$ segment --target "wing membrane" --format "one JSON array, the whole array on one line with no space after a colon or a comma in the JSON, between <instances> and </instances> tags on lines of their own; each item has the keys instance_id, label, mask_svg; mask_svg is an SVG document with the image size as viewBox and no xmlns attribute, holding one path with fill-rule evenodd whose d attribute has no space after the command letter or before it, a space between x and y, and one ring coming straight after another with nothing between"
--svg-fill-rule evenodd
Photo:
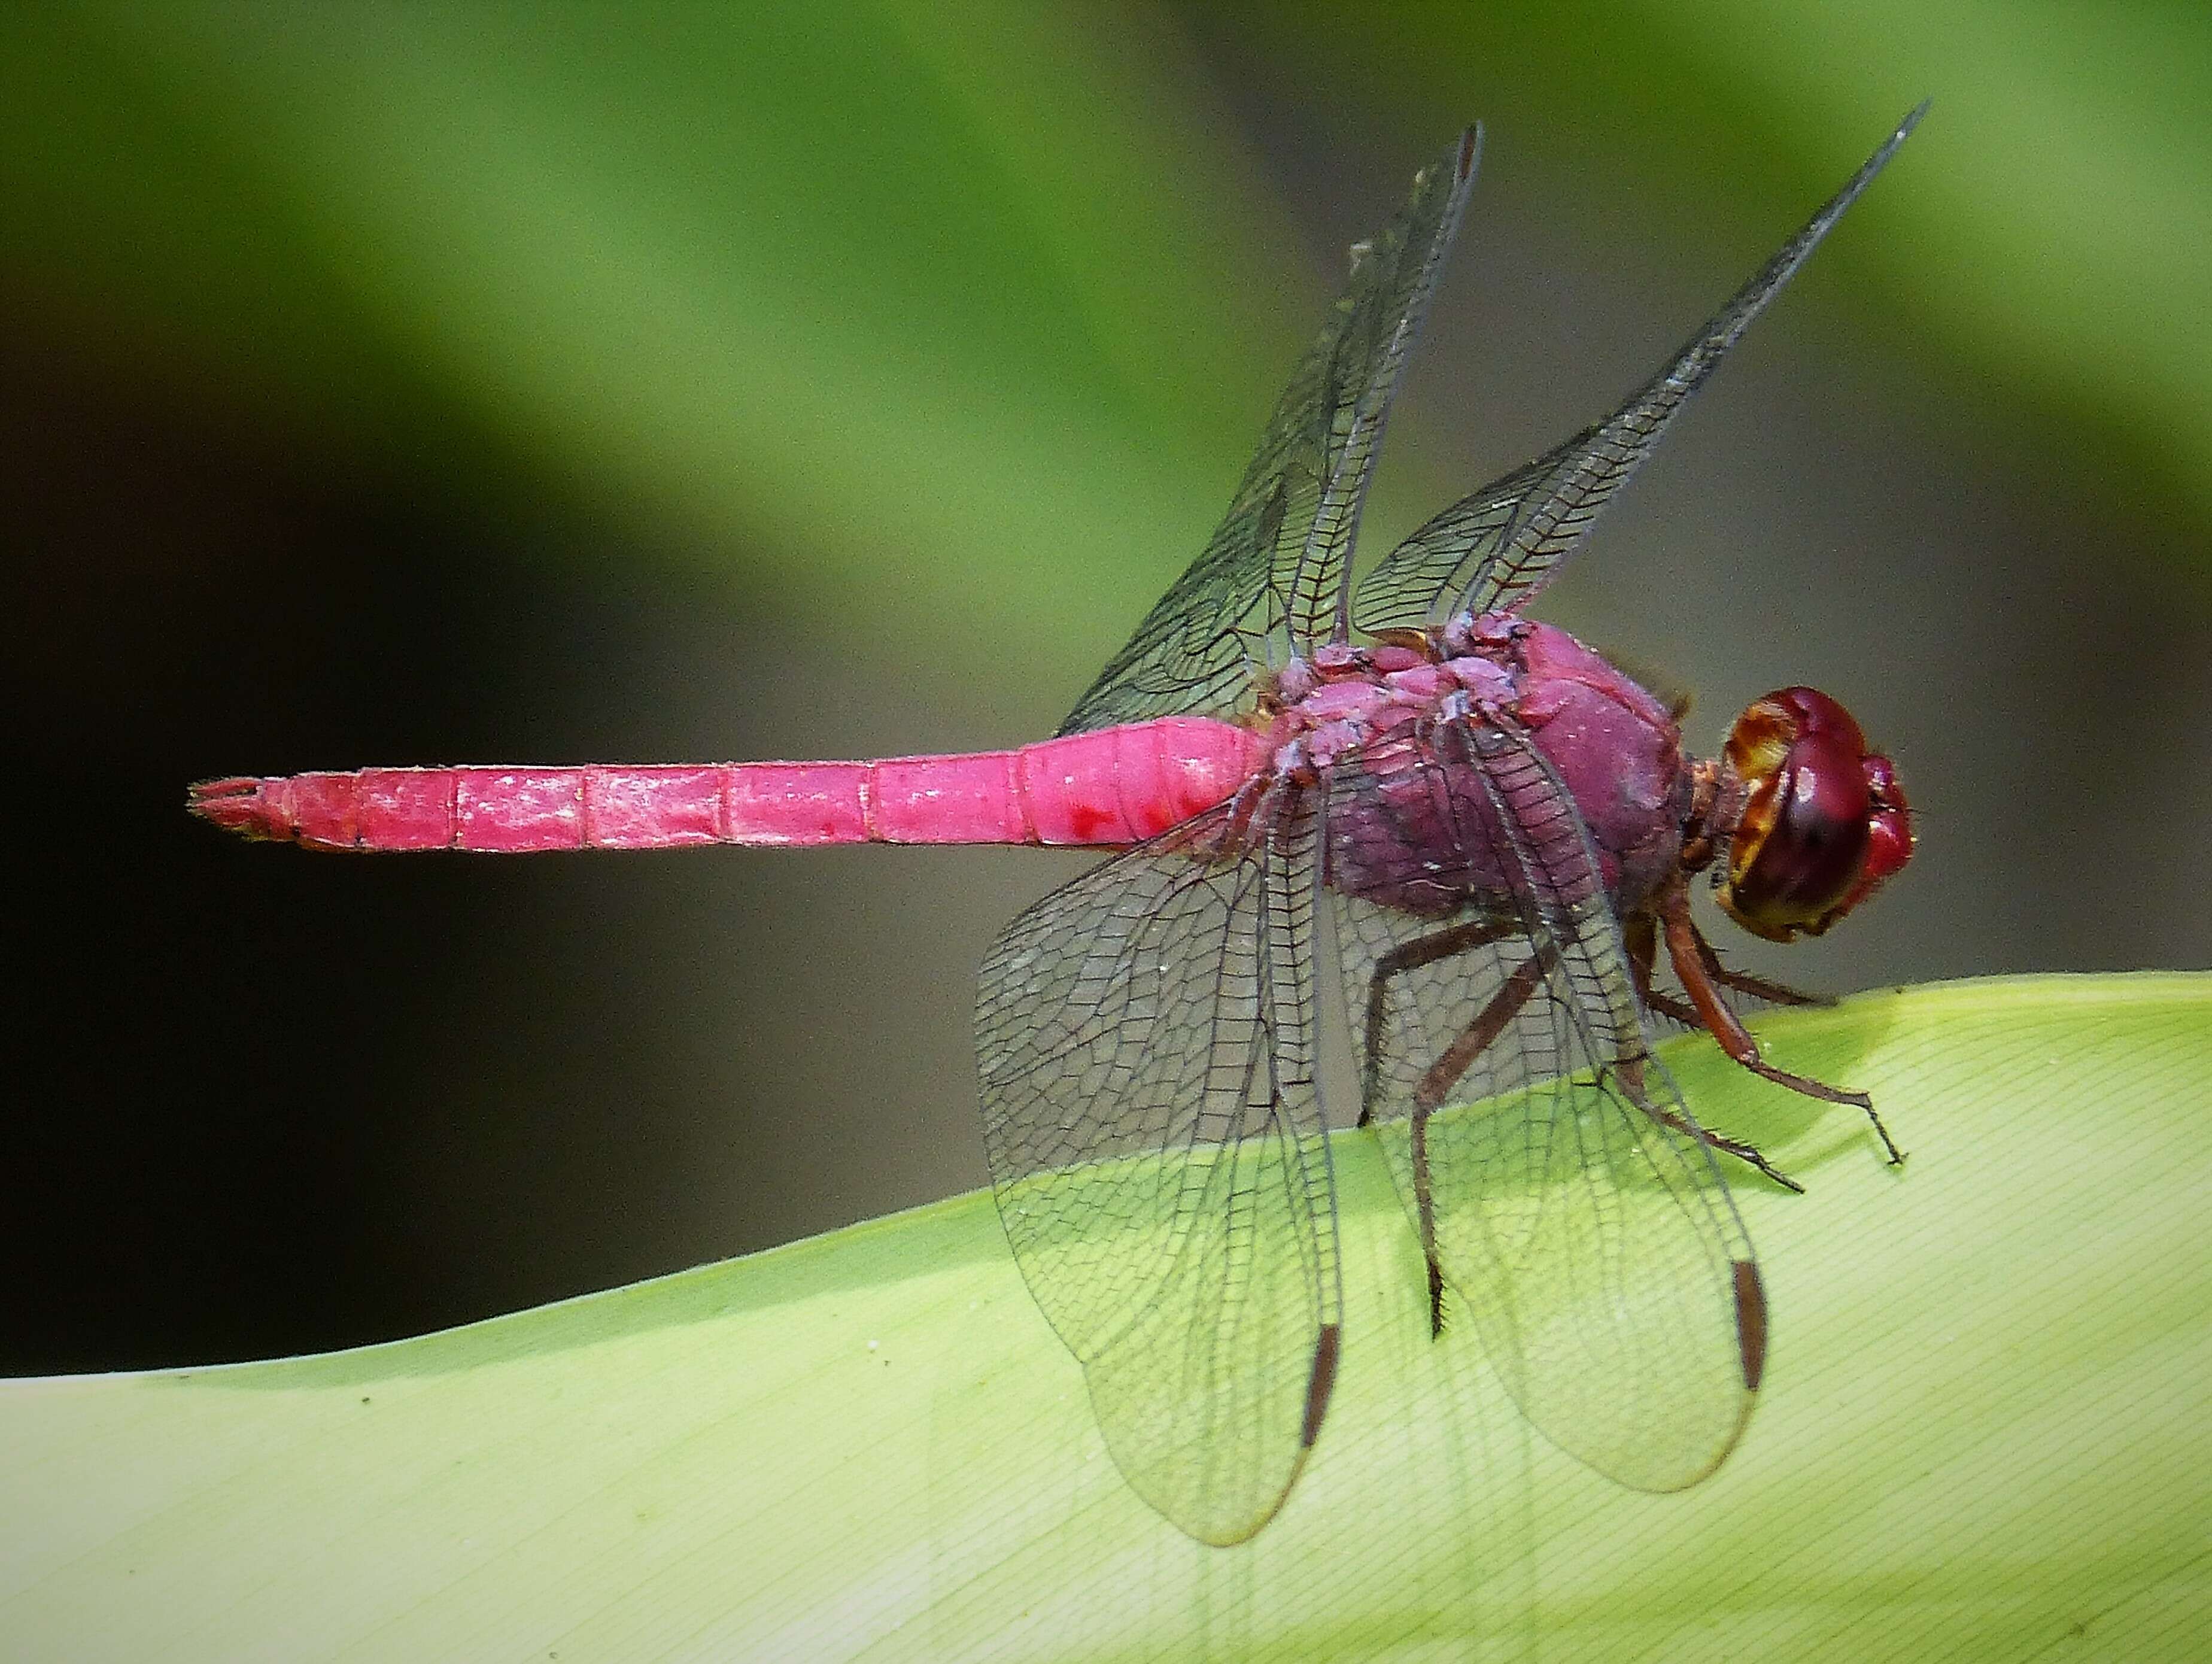
<instances>
[{"instance_id":1,"label":"wing membrane","mask_svg":"<svg viewBox=\"0 0 2212 1664\"><path fill-rule=\"evenodd\" d=\"M1314 1081L1310 950L1316 844L1311 807L1291 805L1274 820L1243 829L1230 808L1212 811L1096 869L1028 909L995 942L982 969L976 1028L987 1145L1006 1232L1038 1304L1084 1367L1097 1418L1117 1466L1146 1501L1194 1538L1222 1545L1249 1538L1282 1503L1317 1433L1334 1372L1340 1304L1333 1186Z\"/></svg>"},{"instance_id":2,"label":"wing membrane","mask_svg":"<svg viewBox=\"0 0 2212 1664\"><path fill-rule=\"evenodd\" d=\"M1361 581L1354 615L1360 628L1370 631L1437 622L1461 610L1481 612L1516 607L1547 583L1607 502L1650 454L1670 421L1894 154L1925 112L1925 104L1911 112L1833 198L1739 290L1668 364L1607 420L1576 435L1543 457L1447 507L1414 531Z\"/></svg>"},{"instance_id":3,"label":"wing membrane","mask_svg":"<svg viewBox=\"0 0 2212 1664\"><path fill-rule=\"evenodd\" d=\"M1385 232L1355 251L1352 278L1280 398L1227 514L1201 554L1150 612L1062 724L1064 734L1170 714L1230 714L1247 701L1255 669L1281 665L1291 653L1347 634L1345 565L1393 398L1470 189L1479 152L1479 131L1469 129L1452 150L1418 174L1409 201Z\"/></svg>"},{"instance_id":4,"label":"wing membrane","mask_svg":"<svg viewBox=\"0 0 2212 1664\"><path fill-rule=\"evenodd\" d=\"M1391 836L1434 861L1438 882L1459 886L1457 902L1419 914L1336 894L1333 902L1363 1061L1366 1114L1382 1138L1406 1206L1519 1406L1553 1442L1609 1477L1641 1490L1673 1491L1709 1473L1734 1443L1749 1412L1765 1348L1765 1309L1751 1248L1711 1151L1697 1138L1677 1089L1645 1047L1644 1028L1598 864L1570 794L1523 732L1468 720L1334 772L1330 786L1331 871L1376 871Z\"/></svg>"}]
</instances>

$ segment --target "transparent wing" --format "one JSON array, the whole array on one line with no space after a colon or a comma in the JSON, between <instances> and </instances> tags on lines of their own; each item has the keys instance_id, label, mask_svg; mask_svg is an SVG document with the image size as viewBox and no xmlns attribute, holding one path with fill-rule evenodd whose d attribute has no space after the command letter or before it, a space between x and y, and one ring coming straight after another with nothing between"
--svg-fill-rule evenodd
<instances>
[{"instance_id":1,"label":"transparent wing","mask_svg":"<svg viewBox=\"0 0 2212 1664\"><path fill-rule=\"evenodd\" d=\"M1132 1486L1166 1518L1200 1540L1223 1545L1249 1538L1279 1508L1318 1432L1335 1372L1340 1304L1333 1186L1313 1072L1310 946L1317 846L1310 804L1241 829L1230 807L1212 811L1108 862L1036 904L1002 932L984 962L975 1023L987 1144L1004 1229L1036 1301L1081 1363L1107 1448Z\"/></svg>"},{"instance_id":2,"label":"transparent wing","mask_svg":"<svg viewBox=\"0 0 2212 1664\"><path fill-rule=\"evenodd\" d=\"M1751 1247L1710 1150L1698 1139L1675 1085L1649 1052L1618 930L1594 851L1567 790L1523 732L1468 720L1388 747L1334 771L1329 785L1330 881L1369 1116L1381 1137L1409 1215L1519 1406L1554 1442L1605 1474L1639 1490L1676 1490L1711 1473L1738 1437L1764 1364L1765 1306ZM1417 870L1427 875L1419 912L1339 894L1341 878Z\"/></svg>"},{"instance_id":3,"label":"transparent wing","mask_svg":"<svg viewBox=\"0 0 2212 1664\"><path fill-rule=\"evenodd\" d=\"M1281 665L1291 652L1348 635L1346 562L1390 406L1472 184L1480 135L1470 128L1449 153L1417 174L1410 200L1382 234L1355 248L1351 280L1282 396L1227 513L1201 555L1152 609L1062 724L1062 734L1171 714L1230 714L1247 701L1256 669Z\"/></svg>"},{"instance_id":4,"label":"transparent wing","mask_svg":"<svg viewBox=\"0 0 2212 1664\"><path fill-rule=\"evenodd\" d=\"M1545 585L1610 499L1650 454L1670 421L1889 160L1924 113L1926 104L1913 111L1839 192L1736 294L1670 363L1606 421L1576 435L1543 457L1447 507L1414 531L1360 582L1354 614L1360 629L1370 631L1439 622L1460 610L1480 612L1515 608Z\"/></svg>"}]
</instances>

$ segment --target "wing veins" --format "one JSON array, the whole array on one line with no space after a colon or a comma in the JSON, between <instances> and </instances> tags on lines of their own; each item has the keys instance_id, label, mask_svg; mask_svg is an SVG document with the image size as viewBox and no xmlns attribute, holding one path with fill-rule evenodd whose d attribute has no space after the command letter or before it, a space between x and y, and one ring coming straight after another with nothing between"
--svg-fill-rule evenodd
<instances>
[{"instance_id":1,"label":"wing veins","mask_svg":"<svg viewBox=\"0 0 2212 1664\"><path fill-rule=\"evenodd\" d=\"M1547 583L1614 495L1638 471L1679 411L1889 161L1926 112L1925 103L1912 111L1844 186L1715 313L1667 366L1637 389L1613 415L1442 511L1404 540L1362 582L1355 612L1361 629L1372 631L1439 622L1454 613L1517 608ZM1485 525L1481 511L1505 506L1512 505L1503 527Z\"/></svg>"},{"instance_id":2,"label":"wing veins","mask_svg":"<svg viewBox=\"0 0 2212 1664\"><path fill-rule=\"evenodd\" d=\"M1415 188L1392 224L1370 244L1279 398L1224 518L1195 561L1151 610L1062 723L1062 734L1173 714L1233 714L1254 693L1258 675L1311 648L1330 617L1343 629L1340 574L1388 410L1471 185L1479 145L1471 129L1449 154L1416 176Z\"/></svg>"}]
</instances>

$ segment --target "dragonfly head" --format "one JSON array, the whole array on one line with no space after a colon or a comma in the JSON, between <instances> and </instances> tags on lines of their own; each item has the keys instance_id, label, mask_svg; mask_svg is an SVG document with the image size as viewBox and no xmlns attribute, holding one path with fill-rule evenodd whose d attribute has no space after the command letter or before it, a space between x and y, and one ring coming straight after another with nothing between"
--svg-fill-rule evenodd
<instances>
[{"instance_id":1,"label":"dragonfly head","mask_svg":"<svg viewBox=\"0 0 2212 1664\"><path fill-rule=\"evenodd\" d=\"M1835 700L1810 688L1793 687L1768 694L1747 708L1733 726L1723 755L1744 791L1741 813L1730 835L1725 871L1716 877L1720 905L1746 930L1767 939L1787 942L1804 934L1820 935L1905 865L1914 849L1911 811L1888 757L1869 751L1856 721Z\"/></svg>"}]
</instances>

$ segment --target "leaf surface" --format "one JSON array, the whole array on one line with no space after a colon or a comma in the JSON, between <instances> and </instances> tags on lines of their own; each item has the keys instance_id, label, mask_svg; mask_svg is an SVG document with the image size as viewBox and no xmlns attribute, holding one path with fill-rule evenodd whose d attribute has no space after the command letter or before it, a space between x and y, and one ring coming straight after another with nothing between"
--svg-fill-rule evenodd
<instances>
[{"instance_id":1,"label":"leaf surface","mask_svg":"<svg viewBox=\"0 0 2212 1664\"><path fill-rule=\"evenodd\" d=\"M1893 1173L1850 1110L1811 1114L1689 1040L1670 1058L1695 1102L1810 1183L1804 1199L1737 1185L1768 1284L1776 1325L1765 1391L1745 1441L1715 1479L1672 1497L1631 1494L1560 1455L1511 1408L1464 1324L1426 1339L1419 1258L1368 1139L1336 1135L1346 1222L1347 1325L1342 1378L1319 1448L1283 1515L1243 1549L1202 1549L1158 1520L1120 1481L1091 1424L1079 1374L1026 1297L987 1195L972 1194L755 1256L412 1340L339 1354L191 1371L7 1382L0 1394L0 1629L26 1656L188 1659L1285 1656L1567 1655L2017 1658L2073 1638L2138 1658L2181 1655L2212 1625L2212 1427L2201 1398L2212 1363L2212 1258L2202 1250L2212 975L2143 975L1936 984L1766 1018L1761 1032L1785 1066L1873 1090L1912 1159Z\"/></svg>"}]
</instances>

